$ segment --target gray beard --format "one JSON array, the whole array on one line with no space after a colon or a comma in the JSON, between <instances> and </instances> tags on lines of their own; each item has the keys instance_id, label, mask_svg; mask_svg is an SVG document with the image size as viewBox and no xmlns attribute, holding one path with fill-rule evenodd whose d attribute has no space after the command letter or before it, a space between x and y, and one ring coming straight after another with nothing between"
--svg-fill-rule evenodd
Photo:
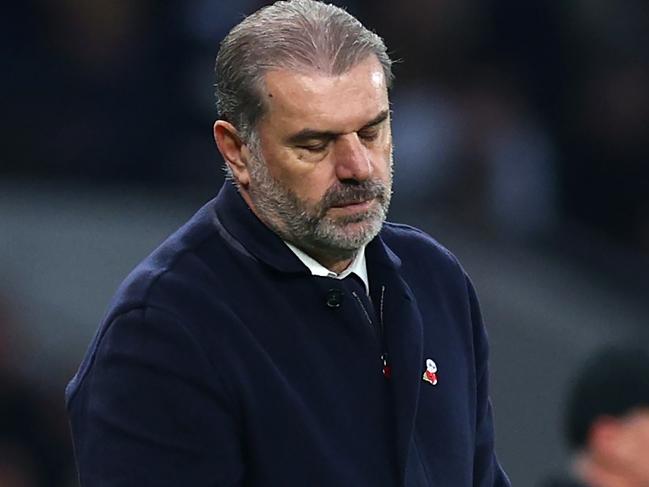
<instances>
[{"instance_id":1,"label":"gray beard","mask_svg":"<svg viewBox=\"0 0 649 487\"><path fill-rule=\"evenodd\" d=\"M294 192L272 177L262 156L253 152L253 156L249 162L250 185L248 191L258 216L266 225L284 240L308 252L309 250L343 259L353 257L359 249L371 241L379 232L386 218L391 197L391 175L388 184L374 179L361 182L338 183L328 189L321 201L314 205L301 200ZM375 197L379 204L373 206L366 211L352 215L333 218L327 215L327 211L333 206L346 202L367 200Z\"/></svg>"}]
</instances>

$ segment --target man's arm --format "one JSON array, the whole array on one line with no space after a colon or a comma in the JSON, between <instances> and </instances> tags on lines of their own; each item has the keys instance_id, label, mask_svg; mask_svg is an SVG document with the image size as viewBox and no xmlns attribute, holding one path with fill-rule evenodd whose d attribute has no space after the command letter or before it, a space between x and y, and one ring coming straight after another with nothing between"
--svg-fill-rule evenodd
<instances>
[{"instance_id":1,"label":"man's arm","mask_svg":"<svg viewBox=\"0 0 649 487\"><path fill-rule=\"evenodd\" d=\"M213 366L197 339L179 322L162 311L151 308L137 308L116 317L99 340L85 370L80 373L79 382L70 393L68 403L77 463L82 487L169 486L235 486L241 483L243 472L240 437L236 415Z\"/></svg>"}]
</instances>

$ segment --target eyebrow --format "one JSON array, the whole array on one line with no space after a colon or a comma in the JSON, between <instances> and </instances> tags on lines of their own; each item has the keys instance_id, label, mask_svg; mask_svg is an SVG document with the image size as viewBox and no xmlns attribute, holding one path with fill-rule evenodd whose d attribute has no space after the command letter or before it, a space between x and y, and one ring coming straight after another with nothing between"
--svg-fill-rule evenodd
<instances>
[{"instance_id":1,"label":"eyebrow","mask_svg":"<svg viewBox=\"0 0 649 487\"><path fill-rule=\"evenodd\" d=\"M317 129L306 128L288 137L287 142L290 144L298 144L312 139L325 140L332 140L342 134L336 132L315 130ZM389 110L383 110L375 117L357 131L361 131L378 125L386 120L389 114Z\"/></svg>"}]
</instances>

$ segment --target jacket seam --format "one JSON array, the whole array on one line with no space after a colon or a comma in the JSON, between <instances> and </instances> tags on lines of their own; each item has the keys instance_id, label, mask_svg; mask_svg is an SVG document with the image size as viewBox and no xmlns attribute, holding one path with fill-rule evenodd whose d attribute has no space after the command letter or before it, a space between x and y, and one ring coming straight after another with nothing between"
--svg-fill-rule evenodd
<instances>
[{"instance_id":1,"label":"jacket seam","mask_svg":"<svg viewBox=\"0 0 649 487\"><path fill-rule=\"evenodd\" d=\"M421 454L421 450L418 445L418 433L415 431L413 435L413 442L416 449L420 464L422 465L422 469L426 478L427 483L430 487L433 485L428 468Z\"/></svg>"}]
</instances>

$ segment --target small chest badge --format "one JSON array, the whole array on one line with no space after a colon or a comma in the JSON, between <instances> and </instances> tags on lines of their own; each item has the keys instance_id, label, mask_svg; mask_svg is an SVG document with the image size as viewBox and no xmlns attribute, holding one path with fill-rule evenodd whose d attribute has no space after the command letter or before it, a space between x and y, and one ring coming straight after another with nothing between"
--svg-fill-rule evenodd
<instances>
[{"instance_id":1,"label":"small chest badge","mask_svg":"<svg viewBox=\"0 0 649 487\"><path fill-rule=\"evenodd\" d=\"M437 374L437 366L435 362L431 359L426 359L426 369L423 375L422 379L427 382L433 385L436 385L438 381Z\"/></svg>"}]
</instances>

